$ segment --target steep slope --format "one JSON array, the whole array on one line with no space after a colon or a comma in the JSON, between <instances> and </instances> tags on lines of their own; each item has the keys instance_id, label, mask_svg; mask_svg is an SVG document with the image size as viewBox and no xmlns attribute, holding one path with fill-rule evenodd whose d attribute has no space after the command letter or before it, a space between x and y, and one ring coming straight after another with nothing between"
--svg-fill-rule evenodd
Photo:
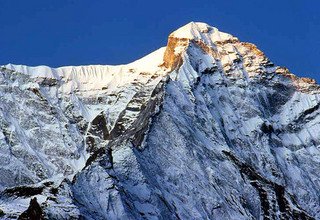
<instances>
[{"instance_id":1,"label":"steep slope","mask_svg":"<svg viewBox=\"0 0 320 220\"><path fill-rule=\"evenodd\" d=\"M8 187L38 183L42 181L59 183L67 176L70 180L75 173L83 168L90 154L107 144L113 137L131 125L140 111L149 100L152 93L165 74L158 66L162 63L162 59L165 47L129 65L113 66L95 66L65 67L54 69L47 67L31 67L14 65L10 64L2 67L0 78L1 85L0 92L0 128L1 158L0 173L3 177L0 181L0 186L2 190Z\"/></svg>"},{"instance_id":2,"label":"steep slope","mask_svg":"<svg viewBox=\"0 0 320 220\"><path fill-rule=\"evenodd\" d=\"M51 68L7 65L1 71L1 141L1 174L9 178L2 180L1 207L8 217L18 215L27 209L30 198L37 197L46 217L50 219L281 219L320 219L319 182L320 155L319 148L320 110L319 87L314 80L296 77L283 67L277 67L253 44L241 42L237 38L202 23L192 22L170 34L167 46L136 62L121 66L99 66Z\"/></svg>"}]
</instances>

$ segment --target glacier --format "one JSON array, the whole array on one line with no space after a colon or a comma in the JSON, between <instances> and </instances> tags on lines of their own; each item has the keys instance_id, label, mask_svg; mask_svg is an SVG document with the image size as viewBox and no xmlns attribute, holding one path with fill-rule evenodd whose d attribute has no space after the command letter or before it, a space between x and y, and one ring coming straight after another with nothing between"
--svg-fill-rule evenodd
<instances>
[{"instance_id":1,"label":"glacier","mask_svg":"<svg viewBox=\"0 0 320 220\"><path fill-rule=\"evenodd\" d=\"M0 68L0 198L1 219L19 218L54 219L259 219L320 219L320 150L320 94L320 88L313 79L297 77L284 67L275 66L254 44L242 42L237 38L201 22L191 22L170 34L166 46L130 64L113 66L105 65L73 66L54 68L43 66L33 67L9 64Z\"/></svg>"}]
</instances>

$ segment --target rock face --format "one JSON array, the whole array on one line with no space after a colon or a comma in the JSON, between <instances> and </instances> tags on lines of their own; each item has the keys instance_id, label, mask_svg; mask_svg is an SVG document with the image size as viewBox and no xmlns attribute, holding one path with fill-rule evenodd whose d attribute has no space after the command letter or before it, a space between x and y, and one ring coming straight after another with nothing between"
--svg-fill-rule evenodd
<instances>
[{"instance_id":1,"label":"rock face","mask_svg":"<svg viewBox=\"0 0 320 220\"><path fill-rule=\"evenodd\" d=\"M43 213L41 208L39 204L38 203L36 198L34 198L30 200L30 204L27 210L20 215L18 219L21 220L40 220L44 219Z\"/></svg>"},{"instance_id":2,"label":"rock face","mask_svg":"<svg viewBox=\"0 0 320 220\"><path fill-rule=\"evenodd\" d=\"M320 150L320 102L319 87L314 80L295 76L285 68L276 66L253 44L243 42L206 24L192 22L170 34L167 46L131 64L119 66L91 66L51 68L10 65L2 66L0 78L0 170L1 206L6 218L16 217L26 210L31 197L37 197L45 218L52 219L263 219L320 219Z\"/></svg>"}]
</instances>

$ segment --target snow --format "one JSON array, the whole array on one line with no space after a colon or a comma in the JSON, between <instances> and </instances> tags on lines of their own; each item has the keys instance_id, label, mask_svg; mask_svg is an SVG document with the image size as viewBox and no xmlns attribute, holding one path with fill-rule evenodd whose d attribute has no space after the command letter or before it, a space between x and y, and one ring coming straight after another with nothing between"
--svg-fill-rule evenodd
<instances>
[{"instance_id":1,"label":"snow","mask_svg":"<svg viewBox=\"0 0 320 220\"><path fill-rule=\"evenodd\" d=\"M95 96L100 93L103 95L107 93L112 94L124 92L122 88L126 88L135 81L143 83L147 83L148 79L153 75L159 76L163 76L166 72L159 67L162 64L165 47L159 49L142 58L126 65L119 65L115 66L107 65L71 66L52 68L45 66L29 67L29 66L9 64L4 66L5 68L28 75L32 78L39 79L43 78L56 79L60 80L60 86L59 91L66 95L70 94L73 98L75 96L71 95L76 91L85 92L87 96ZM86 118L89 121L93 120L101 111L105 110L106 105L82 105L80 101L79 106L83 114ZM135 94L135 90L126 91L126 100L113 107L122 109L126 106L129 99ZM31 88L39 88L39 84L32 82L20 86L23 90ZM159 80L154 80L149 83L156 85ZM101 89L103 89L103 93L101 93ZM112 109L112 105L108 108Z\"/></svg>"},{"instance_id":2,"label":"snow","mask_svg":"<svg viewBox=\"0 0 320 220\"><path fill-rule=\"evenodd\" d=\"M119 83L125 84L131 81L133 76L136 76L136 74L132 74L129 70L131 69L135 72L155 72L160 69L158 66L162 63L163 55L165 50L165 46L136 61L133 62L126 65L99 65L77 66L68 66L56 68L52 68L47 66L38 66L32 67L23 65L19 65L9 64L2 66L11 70L29 75L33 78L47 78L60 79L62 78L67 81L70 80L74 81L77 83L86 83L85 89L97 89L102 87L100 86L106 85L111 82L111 80L119 86ZM92 87L87 85L93 83Z\"/></svg>"},{"instance_id":3,"label":"snow","mask_svg":"<svg viewBox=\"0 0 320 220\"><path fill-rule=\"evenodd\" d=\"M203 40L207 45L211 45L211 42L225 41L226 40L231 39L234 37L232 35L222 32L220 32L217 28L209 26L208 24L200 22L191 22L186 25L182 27L170 34L170 37L180 38L194 40Z\"/></svg>"}]
</instances>

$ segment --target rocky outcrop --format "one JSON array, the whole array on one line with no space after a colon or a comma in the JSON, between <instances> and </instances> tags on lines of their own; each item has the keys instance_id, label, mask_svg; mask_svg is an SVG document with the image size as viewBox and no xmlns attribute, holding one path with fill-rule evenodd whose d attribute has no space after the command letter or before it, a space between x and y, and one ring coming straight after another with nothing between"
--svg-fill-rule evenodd
<instances>
[{"instance_id":1,"label":"rocky outcrop","mask_svg":"<svg viewBox=\"0 0 320 220\"><path fill-rule=\"evenodd\" d=\"M179 68L182 64L183 61L181 51L176 50L180 48L185 48L187 47L189 43L189 39L182 39L171 36L169 36L167 45L165 53L163 59L163 65L166 69L167 68L172 71L175 69Z\"/></svg>"},{"instance_id":2,"label":"rocky outcrop","mask_svg":"<svg viewBox=\"0 0 320 220\"><path fill-rule=\"evenodd\" d=\"M44 217L42 209L38 203L36 198L34 198L30 200L30 204L27 210L20 215L18 219L21 220L43 220L44 218Z\"/></svg>"}]
</instances>

